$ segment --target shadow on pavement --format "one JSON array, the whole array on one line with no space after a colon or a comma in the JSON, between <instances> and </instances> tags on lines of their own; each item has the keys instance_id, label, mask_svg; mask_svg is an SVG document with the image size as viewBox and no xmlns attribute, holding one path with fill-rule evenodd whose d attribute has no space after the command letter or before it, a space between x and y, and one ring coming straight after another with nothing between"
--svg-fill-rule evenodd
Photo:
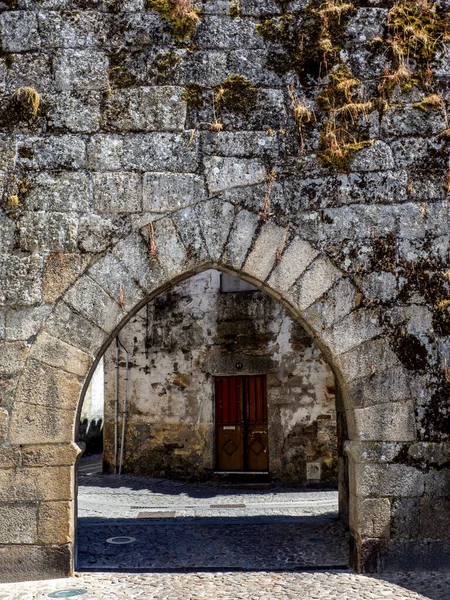
<instances>
[{"instance_id":1,"label":"shadow on pavement","mask_svg":"<svg viewBox=\"0 0 450 600\"><path fill-rule=\"evenodd\" d=\"M440 580L436 576L436 572L412 572L410 573L385 573L377 575L369 575L365 576L380 582L385 582L398 585L406 590L420 594L430 600L448 600L450 597L450 577L446 578L444 577ZM402 600L402 597L398 596L399 600Z\"/></svg>"},{"instance_id":2,"label":"shadow on pavement","mask_svg":"<svg viewBox=\"0 0 450 600\"><path fill-rule=\"evenodd\" d=\"M78 518L78 570L166 571L179 570L224 570L229 569L252 570L293 570L301 568L346 568L349 552L347 530L337 518L269 516L222 517L113 519ZM127 538L132 538L132 543L123 543ZM110 543L112 538L120 538L114 543Z\"/></svg>"}]
</instances>

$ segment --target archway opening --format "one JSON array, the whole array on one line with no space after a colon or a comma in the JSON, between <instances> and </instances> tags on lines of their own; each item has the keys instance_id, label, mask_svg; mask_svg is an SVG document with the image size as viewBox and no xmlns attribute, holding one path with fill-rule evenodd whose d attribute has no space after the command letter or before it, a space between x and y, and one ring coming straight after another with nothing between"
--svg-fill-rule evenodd
<instances>
[{"instance_id":1,"label":"archway opening","mask_svg":"<svg viewBox=\"0 0 450 600\"><path fill-rule=\"evenodd\" d=\"M78 527L78 569L268 568L341 567L348 565L348 474L342 447L347 437L344 411L334 374L313 339L281 304L246 281L211 268L186 279L149 301L130 319L100 359L84 395L77 438L88 446L79 466Z\"/></svg>"}]
</instances>

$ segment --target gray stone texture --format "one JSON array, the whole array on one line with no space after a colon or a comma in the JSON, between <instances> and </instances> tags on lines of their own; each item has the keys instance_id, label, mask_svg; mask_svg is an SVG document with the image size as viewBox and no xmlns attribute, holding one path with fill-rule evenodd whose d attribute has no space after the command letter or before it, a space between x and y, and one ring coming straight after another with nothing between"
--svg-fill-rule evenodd
<instances>
[{"instance_id":1,"label":"gray stone texture","mask_svg":"<svg viewBox=\"0 0 450 600\"><path fill-rule=\"evenodd\" d=\"M73 556L73 534L67 526L74 507L58 505L71 499L69 465L45 469L12 466L20 444L67 444L73 441L77 405L89 363L139 303L178 278L212 266L245 272L255 285L265 285L312 334L335 372L342 419L346 418L349 438L371 458L367 466L349 452L351 490L363 514L375 514L373 526L356 531L353 565L371 571L384 567L417 568L449 560L448 541L448 480L449 406L449 323L448 290L449 217L448 86L450 56L447 40L430 63L433 71L429 89L391 89L385 111L373 110L350 125L357 135L374 142L355 154L342 173L320 160L321 133L328 116L317 103L317 91L327 85L327 74L321 69L296 69L280 44L265 41L254 29L261 18L280 16L284 7L272 0L241 0L239 17L231 18L229 1L206 2L194 39L175 41L168 26L140 0L81 2L20 0L1 4L0 25L0 213L0 335L2 339L0 421L1 473L0 500L14 527L1 540L0 579L17 578L17 563L27 578L70 573ZM372 0L342 18L340 58L364 84L356 93L379 109L379 82L388 63L387 3ZM231 75L243 75L255 89L243 107L220 102L220 93ZM299 132L293 116L293 98L302 99L316 117ZM40 98L37 116L15 95L19 87L35 88ZM391 501L391 541L377 537L387 528L378 499ZM287 8L302 29L307 0L295 0ZM56 502L52 507L38 509L42 530L33 526L34 502ZM420 104L430 93L442 95L433 107ZM61 529L50 527L52 509ZM190 83L200 85L198 103ZM410 510L417 514L417 527L408 517ZM447 0L438 9L448 12ZM384 37L381 47L372 41Z\"/></svg>"}]
</instances>

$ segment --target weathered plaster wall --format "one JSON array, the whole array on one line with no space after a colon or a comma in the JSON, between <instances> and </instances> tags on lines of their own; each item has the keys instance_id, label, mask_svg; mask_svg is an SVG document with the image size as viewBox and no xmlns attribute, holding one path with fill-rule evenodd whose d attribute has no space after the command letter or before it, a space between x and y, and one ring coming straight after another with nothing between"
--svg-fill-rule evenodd
<instances>
[{"instance_id":1,"label":"weathered plaster wall","mask_svg":"<svg viewBox=\"0 0 450 600\"><path fill-rule=\"evenodd\" d=\"M336 373L349 441L345 446L348 463L353 567L368 570L450 566L450 514L449 233L449 131L448 120L450 53L447 34L448 0L364 0L346 3L299 0L280 4L271 0L205 1L194 37L181 40L149 5L140 0L117 2L82 0L9 0L0 4L1 175L0 256L1 405L0 410L0 568L2 579L32 578L68 574L73 567L74 464L78 450L73 444L78 403L92 364L133 312L172 281L209 268L225 268L251 280L284 304L314 338ZM36 97L18 88L34 86L42 99L35 115ZM242 74L249 82L233 79L246 100L226 78Z\"/></svg>"},{"instance_id":2,"label":"weathered plaster wall","mask_svg":"<svg viewBox=\"0 0 450 600\"><path fill-rule=\"evenodd\" d=\"M104 362L102 357L93 375L88 388L84 396L83 403L81 408L80 423L78 434L78 440L86 443L86 448L85 452L90 453L101 452L103 447L104 406Z\"/></svg>"},{"instance_id":3,"label":"weathered plaster wall","mask_svg":"<svg viewBox=\"0 0 450 600\"><path fill-rule=\"evenodd\" d=\"M124 458L124 472L170 477L208 478L214 469L214 375L234 375L253 373L268 373L269 445L269 462L271 476L280 481L327 485L337 485L337 453L334 376L311 339L301 327L292 320L278 303L259 291L231 293L220 293L220 273L213 269L194 276L153 300L126 325L120 335L121 341L129 351L129 397ZM105 418L104 463L109 472L114 468L114 418L116 350L113 344L105 355ZM119 396L121 406L123 401L125 369L125 354L121 351ZM243 370L237 371L235 367L236 362L243 362Z\"/></svg>"}]
</instances>

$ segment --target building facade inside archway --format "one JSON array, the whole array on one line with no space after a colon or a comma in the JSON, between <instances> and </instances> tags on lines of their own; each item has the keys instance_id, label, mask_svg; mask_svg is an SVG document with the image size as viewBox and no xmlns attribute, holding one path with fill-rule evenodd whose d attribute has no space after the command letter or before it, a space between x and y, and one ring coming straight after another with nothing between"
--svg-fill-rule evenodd
<instances>
[{"instance_id":1,"label":"building facade inside archway","mask_svg":"<svg viewBox=\"0 0 450 600\"><path fill-rule=\"evenodd\" d=\"M117 472L119 457L115 440L117 391L120 405L118 431L122 432L125 385L127 379L127 407L122 472L159 477L169 477L205 480L220 473L265 474L273 480L284 483L337 488L338 466L334 375L317 347L302 327L292 320L280 304L246 282L216 270L209 270L186 280L149 302L120 332L121 344L118 364L115 343L111 344L98 368L86 398L81 420L91 423L91 436L85 434L89 447L99 449L92 432L99 434L98 422L103 423L103 459L105 472ZM101 372L104 372L104 415L98 415L103 396ZM127 372L125 348L129 354L129 368ZM117 390L116 373L120 376Z\"/></svg>"}]
</instances>

